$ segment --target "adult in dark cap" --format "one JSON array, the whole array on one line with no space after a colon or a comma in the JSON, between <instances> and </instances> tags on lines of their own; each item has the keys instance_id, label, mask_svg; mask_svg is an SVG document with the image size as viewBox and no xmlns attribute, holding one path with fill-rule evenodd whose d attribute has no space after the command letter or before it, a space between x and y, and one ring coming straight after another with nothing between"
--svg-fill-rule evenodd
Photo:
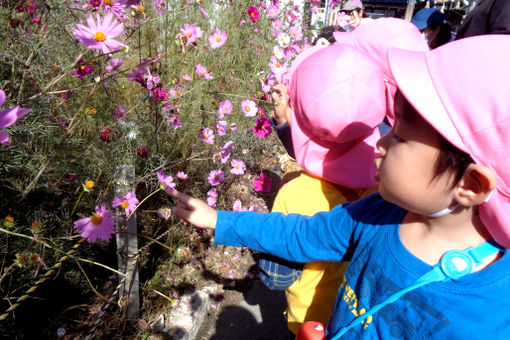
<instances>
[{"instance_id":1,"label":"adult in dark cap","mask_svg":"<svg viewBox=\"0 0 510 340\"><path fill-rule=\"evenodd\" d=\"M433 49L445 44L451 40L451 26L445 20L444 14L436 8L425 8L418 11L412 19L411 21L422 33L430 48Z\"/></svg>"}]
</instances>

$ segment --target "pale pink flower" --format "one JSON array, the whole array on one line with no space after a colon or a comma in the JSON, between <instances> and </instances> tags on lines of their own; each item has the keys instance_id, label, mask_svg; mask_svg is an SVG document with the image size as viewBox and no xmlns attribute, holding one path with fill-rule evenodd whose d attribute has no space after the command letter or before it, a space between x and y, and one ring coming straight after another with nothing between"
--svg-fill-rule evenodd
<instances>
[{"instance_id":1,"label":"pale pink flower","mask_svg":"<svg viewBox=\"0 0 510 340\"><path fill-rule=\"evenodd\" d=\"M186 81L192 81L192 77L188 74L186 74L182 76L182 79Z\"/></svg>"},{"instance_id":2,"label":"pale pink flower","mask_svg":"<svg viewBox=\"0 0 510 340\"><path fill-rule=\"evenodd\" d=\"M172 209L169 207L161 207L157 212L157 214L159 217L164 219L167 220L171 217L172 213Z\"/></svg>"},{"instance_id":3,"label":"pale pink flower","mask_svg":"<svg viewBox=\"0 0 510 340\"><path fill-rule=\"evenodd\" d=\"M130 213L134 211L139 202L134 192L128 192L128 193L120 198L114 198L112 204L113 207L116 207L121 206L125 211L126 217L128 217Z\"/></svg>"},{"instance_id":4,"label":"pale pink flower","mask_svg":"<svg viewBox=\"0 0 510 340\"><path fill-rule=\"evenodd\" d=\"M102 5L105 13L113 12L116 16L122 16L123 13L127 5L125 0L105 0Z\"/></svg>"},{"instance_id":5,"label":"pale pink flower","mask_svg":"<svg viewBox=\"0 0 510 340\"><path fill-rule=\"evenodd\" d=\"M282 21L280 19L277 19L273 20L271 24L273 28L276 32L280 32L280 31L282 27Z\"/></svg>"},{"instance_id":6,"label":"pale pink flower","mask_svg":"<svg viewBox=\"0 0 510 340\"><path fill-rule=\"evenodd\" d=\"M103 53L107 54L127 45L113 39L123 33L123 23L117 23L112 13L108 13L102 20L98 13L96 16L96 22L91 14L87 18L87 26L80 24L76 24L76 27L72 29L74 37L90 49L100 49Z\"/></svg>"},{"instance_id":7,"label":"pale pink flower","mask_svg":"<svg viewBox=\"0 0 510 340\"><path fill-rule=\"evenodd\" d=\"M297 40L301 40L303 36L302 30L299 27L295 26L291 26L289 29L289 35L290 35L292 39Z\"/></svg>"},{"instance_id":8,"label":"pale pink flower","mask_svg":"<svg viewBox=\"0 0 510 340\"><path fill-rule=\"evenodd\" d=\"M244 161L237 159L233 159L230 164L231 164L231 168L230 172L234 175L244 175L244 174L246 170L246 166L244 162Z\"/></svg>"},{"instance_id":9,"label":"pale pink flower","mask_svg":"<svg viewBox=\"0 0 510 340\"><path fill-rule=\"evenodd\" d=\"M199 6L199 8L202 14L206 17L208 17L208 12L201 6Z\"/></svg>"},{"instance_id":10,"label":"pale pink flower","mask_svg":"<svg viewBox=\"0 0 510 340\"><path fill-rule=\"evenodd\" d=\"M198 75L203 77L207 80L213 79L212 75L208 72L206 67L202 65L197 63L195 69L195 71Z\"/></svg>"},{"instance_id":11,"label":"pale pink flower","mask_svg":"<svg viewBox=\"0 0 510 340\"><path fill-rule=\"evenodd\" d=\"M115 232L114 220L113 220L111 212L107 209L105 204L102 204L101 207L96 206L95 209L96 213L92 217L88 218L84 218L74 222L74 228L77 229L81 236L86 239L89 243L92 243L99 239L106 241L110 239L111 234Z\"/></svg>"},{"instance_id":12,"label":"pale pink flower","mask_svg":"<svg viewBox=\"0 0 510 340\"><path fill-rule=\"evenodd\" d=\"M184 28L181 28L181 32L186 38L188 43L194 43L197 38L201 38L203 35L203 33L200 27L196 26L193 24L184 24Z\"/></svg>"},{"instance_id":13,"label":"pale pink flower","mask_svg":"<svg viewBox=\"0 0 510 340\"><path fill-rule=\"evenodd\" d=\"M123 60L122 59L114 58L107 63L105 70L111 73L118 70L122 65L123 64Z\"/></svg>"},{"instance_id":14,"label":"pale pink flower","mask_svg":"<svg viewBox=\"0 0 510 340\"><path fill-rule=\"evenodd\" d=\"M163 170L160 170L157 174L158 179L161 186L167 193L174 190L176 185L172 176L167 176Z\"/></svg>"},{"instance_id":15,"label":"pale pink flower","mask_svg":"<svg viewBox=\"0 0 510 340\"><path fill-rule=\"evenodd\" d=\"M214 144L215 138L214 134L212 130L208 128L203 128L202 130L201 128L200 137L201 141L202 141L208 144Z\"/></svg>"},{"instance_id":16,"label":"pale pink flower","mask_svg":"<svg viewBox=\"0 0 510 340\"><path fill-rule=\"evenodd\" d=\"M311 7L311 12L315 14L319 13L319 7L315 5Z\"/></svg>"},{"instance_id":17,"label":"pale pink flower","mask_svg":"<svg viewBox=\"0 0 510 340\"><path fill-rule=\"evenodd\" d=\"M234 201L232 211L235 212L242 212L247 211L247 209L243 207L241 201L238 199Z\"/></svg>"},{"instance_id":18,"label":"pale pink flower","mask_svg":"<svg viewBox=\"0 0 510 340\"><path fill-rule=\"evenodd\" d=\"M176 173L176 177L180 179L180 180L184 180L188 179L188 175L184 172L183 171L179 171Z\"/></svg>"},{"instance_id":19,"label":"pale pink flower","mask_svg":"<svg viewBox=\"0 0 510 340\"><path fill-rule=\"evenodd\" d=\"M234 146L233 143L233 141L228 141L222 148L219 153L220 158L220 162L223 164L227 162L231 154L231 152Z\"/></svg>"},{"instance_id":20,"label":"pale pink flower","mask_svg":"<svg viewBox=\"0 0 510 340\"><path fill-rule=\"evenodd\" d=\"M221 170L211 170L208 176L208 181L212 186L216 186L220 184L224 181L225 177L224 176L224 172Z\"/></svg>"},{"instance_id":21,"label":"pale pink flower","mask_svg":"<svg viewBox=\"0 0 510 340\"><path fill-rule=\"evenodd\" d=\"M217 190L214 188L213 188L207 192L207 204L212 207L215 207L216 205L217 200L218 196Z\"/></svg>"},{"instance_id":22,"label":"pale pink flower","mask_svg":"<svg viewBox=\"0 0 510 340\"><path fill-rule=\"evenodd\" d=\"M276 17L278 10L275 5L274 7L273 5L267 8L267 15L269 18L273 18Z\"/></svg>"},{"instance_id":23,"label":"pale pink flower","mask_svg":"<svg viewBox=\"0 0 510 340\"><path fill-rule=\"evenodd\" d=\"M227 100L221 102L218 109L218 113L221 114L229 114L232 112L233 108L233 106L231 102L227 99Z\"/></svg>"},{"instance_id":24,"label":"pale pink flower","mask_svg":"<svg viewBox=\"0 0 510 340\"><path fill-rule=\"evenodd\" d=\"M155 5L155 9L158 14L163 14L167 6L167 5L166 1L162 0L155 0L154 5Z\"/></svg>"},{"instance_id":25,"label":"pale pink flower","mask_svg":"<svg viewBox=\"0 0 510 340\"><path fill-rule=\"evenodd\" d=\"M257 112L257 107L255 102L251 100L248 99L241 102L241 106L242 110L245 115L245 116L250 117L255 116Z\"/></svg>"},{"instance_id":26,"label":"pale pink flower","mask_svg":"<svg viewBox=\"0 0 510 340\"><path fill-rule=\"evenodd\" d=\"M32 109L24 108L19 107L21 106L18 106L1 111L0 112L0 128L8 127L15 123L19 119L32 111ZM11 145L10 141L10 137L8 133L0 130L0 143L7 146ZM4 90L0 90L0 108L4 104L6 97Z\"/></svg>"},{"instance_id":27,"label":"pale pink flower","mask_svg":"<svg viewBox=\"0 0 510 340\"><path fill-rule=\"evenodd\" d=\"M223 120L219 120L215 125L215 127L216 131L219 136L224 136L226 133L227 125L227 121Z\"/></svg>"},{"instance_id":28,"label":"pale pink flower","mask_svg":"<svg viewBox=\"0 0 510 340\"><path fill-rule=\"evenodd\" d=\"M215 49L220 47L224 45L227 39L227 35L226 32L222 31L218 28L216 28L213 34L209 36L209 41L211 49Z\"/></svg>"},{"instance_id":29,"label":"pale pink flower","mask_svg":"<svg viewBox=\"0 0 510 340\"><path fill-rule=\"evenodd\" d=\"M232 131L236 131L238 127L236 123L231 123L230 126L230 130Z\"/></svg>"},{"instance_id":30,"label":"pale pink flower","mask_svg":"<svg viewBox=\"0 0 510 340\"><path fill-rule=\"evenodd\" d=\"M169 126L173 129L175 130L181 128L182 126L181 122L180 121L180 117L177 115L173 114L169 114L169 119L166 121Z\"/></svg>"},{"instance_id":31,"label":"pale pink flower","mask_svg":"<svg viewBox=\"0 0 510 340\"><path fill-rule=\"evenodd\" d=\"M339 12L337 16L337 25L341 27L344 27L348 25L349 24L350 16L348 15L344 12Z\"/></svg>"},{"instance_id":32,"label":"pale pink flower","mask_svg":"<svg viewBox=\"0 0 510 340\"><path fill-rule=\"evenodd\" d=\"M271 70L274 74L277 79L280 79L282 75L286 72L287 72L287 63L283 62L278 59L273 55L272 55L268 64Z\"/></svg>"}]
</instances>

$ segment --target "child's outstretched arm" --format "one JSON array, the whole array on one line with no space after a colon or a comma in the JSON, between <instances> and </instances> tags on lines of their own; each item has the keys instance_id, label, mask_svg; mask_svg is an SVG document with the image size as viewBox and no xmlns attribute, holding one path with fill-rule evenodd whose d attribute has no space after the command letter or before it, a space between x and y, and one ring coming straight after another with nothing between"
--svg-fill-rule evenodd
<instances>
[{"instance_id":1,"label":"child's outstretched arm","mask_svg":"<svg viewBox=\"0 0 510 340\"><path fill-rule=\"evenodd\" d=\"M179 201L172 211L176 216L198 227L208 229L215 229L216 226L217 214L216 210L212 208L203 201L189 196L176 190L169 191L168 195L175 198Z\"/></svg>"},{"instance_id":2,"label":"child's outstretched arm","mask_svg":"<svg viewBox=\"0 0 510 340\"><path fill-rule=\"evenodd\" d=\"M284 84L278 84L273 87L273 91L271 94L271 100L275 103L275 107L273 111L273 117L275 121L277 126L282 125L286 123L290 123L290 107L288 103L288 99L287 88Z\"/></svg>"}]
</instances>

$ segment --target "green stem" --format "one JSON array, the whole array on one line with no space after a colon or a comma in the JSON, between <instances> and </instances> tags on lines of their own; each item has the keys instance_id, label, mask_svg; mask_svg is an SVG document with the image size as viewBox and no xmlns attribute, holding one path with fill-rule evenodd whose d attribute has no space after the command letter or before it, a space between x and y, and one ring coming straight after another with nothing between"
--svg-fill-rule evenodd
<instances>
[{"instance_id":1,"label":"green stem","mask_svg":"<svg viewBox=\"0 0 510 340\"><path fill-rule=\"evenodd\" d=\"M83 188L76 202L70 215L71 218L74 213L83 195L85 191Z\"/></svg>"},{"instance_id":2,"label":"green stem","mask_svg":"<svg viewBox=\"0 0 510 340\"><path fill-rule=\"evenodd\" d=\"M149 198L162 189L161 185L157 190L154 191L143 199L135 208L129 215L126 219L127 222L130 218L138 208L139 207Z\"/></svg>"}]
</instances>

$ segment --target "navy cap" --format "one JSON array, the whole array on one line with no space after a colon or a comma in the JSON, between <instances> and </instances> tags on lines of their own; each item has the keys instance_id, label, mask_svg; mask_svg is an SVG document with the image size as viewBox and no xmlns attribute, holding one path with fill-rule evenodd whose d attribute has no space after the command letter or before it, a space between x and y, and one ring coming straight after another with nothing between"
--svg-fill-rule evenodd
<instances>
[{"instance_id":1,"label":"navy cap","mask_svg":"<svg viewBox=\"0 0 510 340\"><path fill-rule=\"evenodd\" d=\"M445 19L444 14L440 12L437 8L425 8L418 11L412 19L411 21L420 31L434 24L438 25L443 23Z\"/></svg>"}]
</instances>

